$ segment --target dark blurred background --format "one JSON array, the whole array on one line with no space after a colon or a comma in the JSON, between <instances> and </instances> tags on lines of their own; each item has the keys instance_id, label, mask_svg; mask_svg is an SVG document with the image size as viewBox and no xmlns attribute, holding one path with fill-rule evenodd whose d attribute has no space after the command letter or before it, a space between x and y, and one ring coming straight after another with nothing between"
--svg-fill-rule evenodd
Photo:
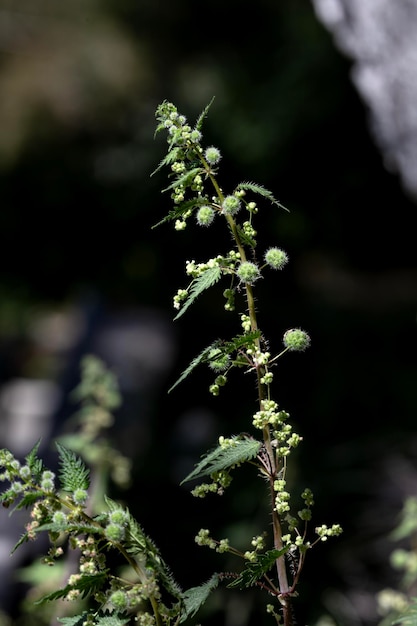
<instances>
[{"instance_id":1,"label":"dark blurred background","mask_svg":"<svg viewBox=\"0 0 417 626\"><path fill-rule=\"evenodd\" d=\"M216 400L209 395L210 372L198 371L168 396L167 390L195 355L218 336L228 338L238 331L238 321L223 312L222 294L203 296L185 316L173 323L172 296L188 283L183 271L186 258L201 261L228 249L229 241L215 231L192 228L177 234L170 224L151 229L171 208L165 172L149 177L165 153L165 137L154 137L156 107L163 99L172 100L192 122L215 95L205 130L205 141L222 149L221 178L225 190L246 179L268 187L291 212L265 205L258 223L260 249L280 245L290 254L289 269L262 282L257 290L261 326L276 352L287 327L302 326L312 335L312 347L305 354L288 356L277 369L276 397L304 438L292 477L296 490L309 485L316 494L315 523L341 523L345 534L309 553L297 605L298 624L369 626L380 623L374 594L398 581L388 559L393 546L387 535L396 524L405 497L416 493L417 457L415 376L417 277L415 253L416 171L412 94L416 55L405 56L416 2L408 3L409 14L372 13L373 1L349 4L307 0L192 3L187 1L111 0L2 0L0 4L0 229L0 443L23 457L40 436L47 455L51 437L61 432L74 409L67 397L78 381L80 357L92 351L117 373L125 401L112 436L134 462L134 486L122 496L159 546L183 588L198 584L228 564L227 560L193 544L194 534L204 525L223 535L255 534L264 528L264 504L257 502L256 477L244 474L225 497L198 502L178 483L219 435L246 431L256 402L250 384L244 390L236 376ZM257 595L218 591L202 622L241 626L265 623ZM16 531L3 515L0 548L2 574L9 579L20 558L8 556ZM4 585L1 609L17 617L19 603L12 586Z\"/></svg>"}]
</instances>

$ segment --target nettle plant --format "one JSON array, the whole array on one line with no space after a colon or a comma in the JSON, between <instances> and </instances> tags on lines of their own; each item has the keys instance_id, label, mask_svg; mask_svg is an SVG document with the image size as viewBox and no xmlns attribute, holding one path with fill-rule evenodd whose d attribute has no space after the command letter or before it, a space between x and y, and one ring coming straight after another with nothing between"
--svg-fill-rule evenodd
<instances>
[{"instance_id":1,"label":"nettle plant","mask_svg":"<svg viewBox=\"0 0 417 626\"><path fill-rule=\"evenodd\" d=\"M202 262L187 261L185 267L189 284L174 295L177 320L200 295L224 278L227 282L221 301L226 311L237 315L239 332L230 339L217 339L195 357L170 390L180 383L200 364L206 364L214 373L210 393L217 397L227 382L230 371L237 368L243 376L254 374L258 404L256 412L248 418L247 432L236 435L220 436L218 442L200 461L184 480L197 482L191 493L198 498L223 493L230 485L234 471L248 463L259 476L270 504L270 516L265 522L267 529L248 539L247 551L238 550L228 538L214 538L208 528L200 529L195 538L197 544L242 558L242 566L238 572L215 572L208 581L184 591L180 588L156 546L127 508L105 495L103 510L96 512L90 505L92 487L87 464L75 449L57 441L60 469L58 477L43 465L36 445L22 463L8 450L0 451L1 478L11 484L1 495L3 506L30 509L30 520L16 547L47 532L51 546L43 561L52 566L73 551L78 555L77 567L60 586L40 599L40 603L57 600L74 601L76 615L57 618L68 626L117 626L134 622L144 626L176 625L192 620L212 592L221 584L234 589L257 588L266 595L266 610L277 624L293 625L292 599L297 595L297 588L307 553L317 544L343 532L339 524L310 527L314 497L309 487L294 496L289 493L287 473L291 453L302 440L289 423L289 414L279 406L273 395L274 366L287 352L304 351L310 344L310 336L301 328L290 328L283 333L282 344L275 354L270 351L270 344L258 326L254 292L257 281L270 270L282 270L288 262L288 254L278 246L263 251L261 261L257 260L257 234L253 223L259 212L257 200L268 201L281 209L285 209L264 186L248 182L239 183L229 194L223 191L218 178L218 168L222 155L216 146L202 146L202 127L210 106L205 108L193 127L171 102L163 102L156 110L157 132L167 131L169 150L154 173L167 165L172 180L166 190L172 195L173 207L159 223L173 222L177 231L182 231L191 218L204 230L217 224L227 228L232 238L231 250ZM119 555L124 565L114 568L114 553ZM302 503L294 511L293 501Z\"/></svg>"}]
</instances>

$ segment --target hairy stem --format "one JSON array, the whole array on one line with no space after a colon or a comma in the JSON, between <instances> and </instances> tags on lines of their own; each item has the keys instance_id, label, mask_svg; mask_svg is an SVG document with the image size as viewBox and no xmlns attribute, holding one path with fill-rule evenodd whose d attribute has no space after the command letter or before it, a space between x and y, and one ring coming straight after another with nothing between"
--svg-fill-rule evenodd
<instances>
[{"instance_id":1,"label":"hairy stem","mask_svg":"<svg viewBox=\"0 0 417 626\"><path fill-rule=\"evenodd\" d=\"M122 545L118 544L111 544L115 546L130 565L137 575L141 583L145 585L148 581L148 578L146 572L142 566L134 559L127 552ZM155 619L156 626L162 626L163 622L159 611L159 607L158 602L153 594L150 594L148 598L152 607Z\"/></svg>"},{"instance_id":2,"label":"hairy stem","mask_svg":"<svg viewBox=\"0 0 417 626\"><path fill-rule=\"evenodd\" d=\"M277 469L275 457L271 442L270 430L267 425L263 430L263 437L265 448L269 458L270 468L269 480L272 508L274 501L275 497L274 482L277 476ZM281 555L276 562L278 580L281 594L288 594L289 588L285 559L285 555ZM252 286L246 283L246 298L251 326L252 331L258 330L258 327L254 295ZM272 520L275 549L281 550L283 546L282 541L282 530L279 515L273 508L272 511ZM267 397L267 386L260 381L265 373L263 366L256 367L258 395L260 409L262 409L262 403ZM226 216L240 254L242 262L246 260L245 251L240 239L234 219L230 216ZM291 612L288 606L288 598L283 605L284 617L284 626L290 626L291 622ZM255 342L257 349L261 349L259 337Z\"/></svg>"},{"instance_id":3,"label":"hairy stem","mask_svg":"<svg viewBox=\"0 0 417 626\"><path fill-rule=\"evenodd\" d=\"M280 550L283 548L281 522L278 514L274 507L275 494L274 485L278 470L274 453L271 442L270 430L267 425L263 430L263 440L270 464L269 483L271 497L272 515L272 521L274 540L274 548ZM280 593L282 594L281 603L283 608L284 626L291 626L292 622L292 615L289 603L289 597L284 597L290 592L285 559L285 555L281 555L276 562L277 573ZM251 325L252 332L257 331L258 327L254 294L252 286L246 283L245 286L247 306ZM246 254L245 249L240 238L235 219L230 215L225 215L226 219L231 231L242 262L246 262ZM256 368L259 406L262 410L262 403L267 397L267 386L260 381L265 373L263 365ZM208 165L202 157L200 157L205 167L207 173L221 202L223 195L215 177L213 176ZM260 337L255 342L256 347L260 350L261 346Z\"/></svg>"}]
</instances>

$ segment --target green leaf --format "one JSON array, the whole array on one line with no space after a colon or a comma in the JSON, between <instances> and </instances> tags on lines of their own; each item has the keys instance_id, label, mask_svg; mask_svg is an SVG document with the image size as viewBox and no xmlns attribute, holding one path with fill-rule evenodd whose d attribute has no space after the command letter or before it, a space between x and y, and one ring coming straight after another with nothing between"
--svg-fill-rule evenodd
<instances>
[{"instance_id":1,"label":"green leaf","mask_svg":"<svg viewBox=\"0 0 417 626\"><path fill-rule=\"evenodd\" d=\"M131 619L129 616L125 616L117 615L111 614L113 615L97 616L95 622L95 626L122 626L129 623Z\"/></svg>"},{"instance_id":2,"label":"green leaf","mask_svg":"<svg viewBox=\"0 0 417 626\"><path fill-rule=\"evenodd\" d=\"M129 532L126 543L128 552L133 555L139 555L139 559L142 560L142 555L145 556L146 567L153 569L156 573L157 577L165 589L169 593L177 599L182 597L182 590L174 578L170 569L161 556L158 548L151 538L144 533L137 521L132 518L129 524Z\"/></svg>"},{"instance_id":3,"label":"green leaf","mask_svg":"<svg viewBox=\"0 0 417 626\"><path fill-rule=\"evenodd\" d=\"M276 200L271 191L267 190L266 188L261 185L250 182L243 182L238 184L234 192L241 190L247 190L262 196L266 198L271 202L279 207L283 209L287 211L289 210L277 200Z\"/></svg>"},{"instance_id":4,"label":"green leaf","mask_svg":"<svg viewBox=\"0 0 417 626\"><path fill-rule=\"evenodd\" d=\"M38 441L25 458L26 463L30 470L33 477L37 483L44 469L44 466L42 460L38 458L38 451L40 444L40 439Z\"/></svg>"},{"instance_id":5,"label":"green leaf","mask_svg":"<svg viewBox=\"0 0 417 626\"><path fill-rule=\"evenodd\" d=\"M104 613L99 612L94 618L94 626L122 626L129 623L131 618L128 616L111 613L113 614ZM58 617L57 620L66 626L82 626L87 620L89 613L85 612L80 615L75 616L71 617Z\"/></svg>"},{"instance_id":6,"label":"green leaf","mask_svg":"<svg viewBox=\"0 0 417 626\"><path fill-rule=\"evenodd\" d=\"M229 341L224 343L222 346L222 350L227 351L229 354L235 351L237 351L244 346L248 346L261 337L261 331L257 330L241 335L241 334L236 336Z\"/></svg>"},{"instance_id":7,"label":"green leaf","mask_svg":"<svg viewBox=\"0 0 417 626\"><path fill-rule=\"evenodd\" d=\"M227 585L228 588L237 588L242 589L250 587L256 584L256 582L274 566L277 559L288 551L288 546L279 550L275 549L266 552L266 553L259 555L256 561L252 561L248 562L245 568L237 578Z\"/></svg>"},{"instance_id":8,"label":"green leaf","mask_svg":"<svg viewBox=\"0 0 417 626\"><path fill-rule=\"evenodd\" d=\"M214 473L231 467L254 458L258 453L261 446L260 442L250 437L232 436L233 444L226 447L219 446L210 452L198 463L194 469L181 483L182 484L191 480L200 478L204 476L210 476Z\"/></svg>"},{"instance_id":9,"label":"green leaf","mask_svg":"<svg viewBox=\"0 0 417 626\"><path fill-rule=\"evenodd\" d=\"M11 551L11 554L13 554L22 544L27 542L29 541L29 537L27 532L25 532L21 537L17 543L15 545Z\"/></svg>"},{"instance_id":10,"label":"green leaf","mask_svg":"<svg viewBox=\"0 0 417 626\"><path fill-rule=\"evenodd\" d=\"M82 533L91 534L97 533L100 534L104 534L104 530L100 526L92 524L76 522L59 523L49 522L34 528L34 532L38 533L47 531L48 532L63 532L79 534L84 534Z\"/></svg>"},{"instance_id":11,"label":"green leaf","mask_svg":"<svg viewBox=\"0 0 417 626\"><path fill-rule=\"evenodd\" d=\"M161 161L156 169L151 173L150 177L151 177L164 167L172 164L178 160L178 155L182 152L182 148L178 147L173 147ZM157 128L157 132L165 128L162 124L161 129Z\"/></svg>"},{"instance_id":12,"label":"green leaf","mask_svg":"<svg viewBox=\"0 0 417 626\"><path fill-rule=\"evenodd\" d=\"M187 187L194 179L196 175L204 171L201 166L199 166L187 171L181 176L175 179L173 183L166 188L162 190L164 192L175 188L181 185L182 186Z\"/></svg>"},{"instance_id":13,"label":"green leaf","mask_svg":"<svg viewBox=\"0 0 417 626\"><path fill-rule=\"evenodd\" d=\"M206 270L197 278L192 281L189 293L187 299L174 319L176 320L183 315L188 308L202 292L214 285L220 278L221 274L221 270L219 266L215 266Z\"/></svg>"},{"instance_id":14,"label":"green leaf","mask_svg":"<svg viewBox=\"0 0 417 626\"><path fill-rule=\"evenodd\" d=\"M0 502L4 503L3 505L7 507L15 500L17 496L15 491L11 488L9 488L0 494Z\"/></svg>"},{"instance_id":15,"label":"green leaf","mask_svg":"<svg viewBox=\"0 0 417 626\"><path fill-rule=\"evenodd\" d=\"M190 617L194 616L207 599L211 592L217 588L219 581L219 576L215 573L209 580L200 586L191 588L184 592L184 597L185 611L180 620L180 624Z\"/></svg>"},{"instance_id":16,"label":"green leaf","mask_svg":"<svg viewBox=\"0 0 417 626\"><path fill-rule=\"evenodd\" d=\"M125 546L128 552L133 555L143 554L147 548L147 538L143 529L127 508L124 508L119 504L106 495L104 495L105 502L111 514L112 513L122 510L126 516L128 534ZM157 547L153 548L157 553Z\"/></svg>"},{"instance_id":17,"label":"green leaf","mask_svg":"<svg viewBox=\"0 0 417 626\"><path fill-rule=\"evenodd\" d=\"M206 198L194 198L186 201L180 204L170 211L168 213L164 218L151 227L153 229L168 221L173 221L180 218L183 214L187 212L195 206L207 203Z\"/></svg>"},{"instance_id":18,"label":"green leaf","mask_svg":"<svg viewBox=\"0 0 417 626\"><path fill-rule=\"evenodd\" d=\"M209 362L209 354L214 349L220 349L223 354L230 354L240 349L244 346L248 346L261 336L261 332L258 330L242 335L238 335L228 342L223 342L219 339L215 340L212 344L205 348L198 356L193 359L187 368L183 371L181 375L168 391L169 393L180 383L200 364L205 362Z\"/></svg>"},{"instance_id":19,"label":"green leaf","mask_svg":"<svg viewBox=\"0 0 417 626\"><path fill-rule=\"evenodd\" d=\"M200 114L196 122L195 128L201 131L202 126L205 119L211 106L214 101L215 97L213 97L209 103L203 110Z\"/></svg>"},{"instance_id":20,"label":"green leaf","mask_svg":"<svg viewBox=\"0 0 417 626\"><path fill-rule=\"evenodd\" d=\"M34 492L26 492L28 493L24 494L21 500L16 506L14 510L20 510L18 509L26 508L30 506L43 497L42 494L41 494Z\"/></svg>"},{"instance_id":21,"label":"green leaf","mask_svg":"<svg viewBox=\"0 0 417 626\"><path fill-rule=\"evenodd\" d=\"M103 570L95 574L84 574L72 585L67 585L63 588L45 595L34 603L38 605L51 601L66 597L69 592L74 589L79 590L83 598L94 594L101 590L103 586L107 583L107 579L110 573L106 570Z\"/></svg>"},{"instance_id":22,"label":"green leaf","mask_svg":"<svg viewBox=\"0 0 417 626\"><path fill-rule=\"evenodd\" d=\"M60 476L59 474L62 490L69 492L73 492L78 489L86 490L89 486L89 471L80 457L79 457L72 451L66 448L58 442L54 442L59 452L60 468Z\"/></svg>"},{"instance_id":23,"label":"green leaf","mask_svg":"<svg viewBox=\"0 0 417 626\"><path fill-rule=\"evenodd\" d=\"M201 363L207 360L208 355L213 348L217 348L219 344L219 340L217 340L206 348L197 356L193 359L187 368L183 371L181 375L177 380L170 388L167 393L169 393L179 384Z\"/></svg>"},{"instance_id":24,"label":"green leaf","mask_svg":"<svg viewBox=\"0 0 417 626\"><path fill-rule=\"evenodd\" d=\"M128 524L125 545L127 552L133 556L138 556L141 563L145 559L146 566L154 570L161 583L170 594L177 598L182 598L182 590L174 579L170 569L161 556L158 548L151 538L147 536L138 522L130 513L128 509L123 509L127 516ZM105 496L105 501L111 512L121 509L120 505L113 501L109 497Z\"/></svg>"}]
</instances>

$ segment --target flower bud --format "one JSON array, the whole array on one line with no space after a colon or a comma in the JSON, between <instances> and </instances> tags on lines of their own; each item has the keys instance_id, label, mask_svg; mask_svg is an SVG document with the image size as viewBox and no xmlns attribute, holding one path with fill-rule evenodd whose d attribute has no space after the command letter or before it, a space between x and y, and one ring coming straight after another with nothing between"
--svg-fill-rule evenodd
<instances>
[{"instance_id":1,"label":"flower bud","mask_svg":"<svg viewBox=\"0 0 417 626\"><path fill-rule=\"evenodd\" d=\"M254 284L255 281L260 278L260 272L258 267L254 262L246 261L241 263L237 271L237 275L241 281L250 285Z\"/></svg>"},{"instance_id":2,"label":"flower bud","mask_svg":"<svg viewBox=\"0 0 417 626\"><path fill-rule=\"evenodd\" d=\"M230 355L226 353L222 353L221 349L213 348L208 355L208 364L211 369L215 372L221 372L227 369L230 363Z\"/></svg>"},{"instance_id":3,"label":"flower bud","mask_svg":"<svg viewBox=\"0 0 417 626\"><path fill-rule=\"evenodd\" d=\"M209 146L205 151L205 158L210 165L215 165L219 162L221 158L221 154L218 148L217 148L213 146Z\"/></svg>"},{"instance_id":4,"label":"flower bud","mask_svg":"<svg viewBox=\"0 0 417 626\"><path fill-rule=\"evenodd\" d=\"M117 590L112 593L109 599L109 603L118 611L124 611L128 606L128 600L127 596L125 592L121 590Z\"/></svg>"},{"instance_id":5,"label":"flower bud","mask_svg":"<svg viewBox=\"0 0 417 626\"><path fill-rule=\"evenodd\" d=\"M309 335L304 331L300 329L291 329L284 332L283 342L286 348L291 351L303 351L308 348L311 342Z\"/></svg>"},{"instance_id":6,"label":"flower bud","mask_svg":"<svg viewBox=\"0 0 417 626\"><path fill-rule=\"evenodd\" d=\"M67 520L67 516L66 515L63 511L59 510L55 512L52 519L55 524L62 525L66 524Z\"/></svg>"},{"instance_id":7,"label":"flower bud","mask_svg":"<svg viewBox=\"0 0 417 626\"><path fill-rule=\"evenodd\" d=\"M195 129L191 131L190 136L191 140L195 143L199 143L202 137L200 130Z\"/></svg>"},{"instance_id":8,"label":"flower bud","mask_svg":"<svg viewBox=\"0 0 417 626\"><path fill-rule=\"evenodd\" d=\"M277 247L272 247L266 252L264 257L265 261L272 269L279 270L283 268L287 264L288 260L288 255L281 249Z\"/></svg>"},{"instance_id":9,"label":"flower bud","mask_svg":"<svg viewBox=\"0 0 417 626\"><path fill-rule=\"evenodd\" d=\"M197 223L201 226L209 226L213 222L215 215L214 210L209 206L204 205L199 208L196 215Z\"/></svg>"},{"instance_id":10,"label":"flower bud","mask_svg":"<svg viewBox=\"0 0 417 626\"><path fill-rule=\"evenodd\" d=\"M120 525L121 526L126 526L128 523L128 517L125 511L121 509L117 509L109 513L109 519L111 523Z\"/></svg>"},{"instance_id":11,"label":"flower bud","mask_svg":"<svg viewBox=\"0 0 417 626\"><path fill-rule=\"evenodd\" d=\"M122 542L125 537L125 528L119 524L111 523L105 527L105 535L110 541L117 542Z\"/></svg>"},{"instance_id":12,"label":"flower bud","mask_svg":"<svg viewBox=\"0 0 417 626\"><path fill-rule=\"evenodd\" d=\"M232 195L227 195L224 199L222 206L222 210L224 214L229 215L235 215L239 210L241 206L241 202L236 196Z\"/></svg>"},{"instance_id":13,"label":"flower bud","mask_svg":"<svg viewBox=\"0 0 417 626\"><path fill-rule=\"evenodd\" d=\"M82 506L86 503L88 497L88 493L85 489L77 488L73 493L72 497L75 504Z\"/></svg>"}]
</instances>

